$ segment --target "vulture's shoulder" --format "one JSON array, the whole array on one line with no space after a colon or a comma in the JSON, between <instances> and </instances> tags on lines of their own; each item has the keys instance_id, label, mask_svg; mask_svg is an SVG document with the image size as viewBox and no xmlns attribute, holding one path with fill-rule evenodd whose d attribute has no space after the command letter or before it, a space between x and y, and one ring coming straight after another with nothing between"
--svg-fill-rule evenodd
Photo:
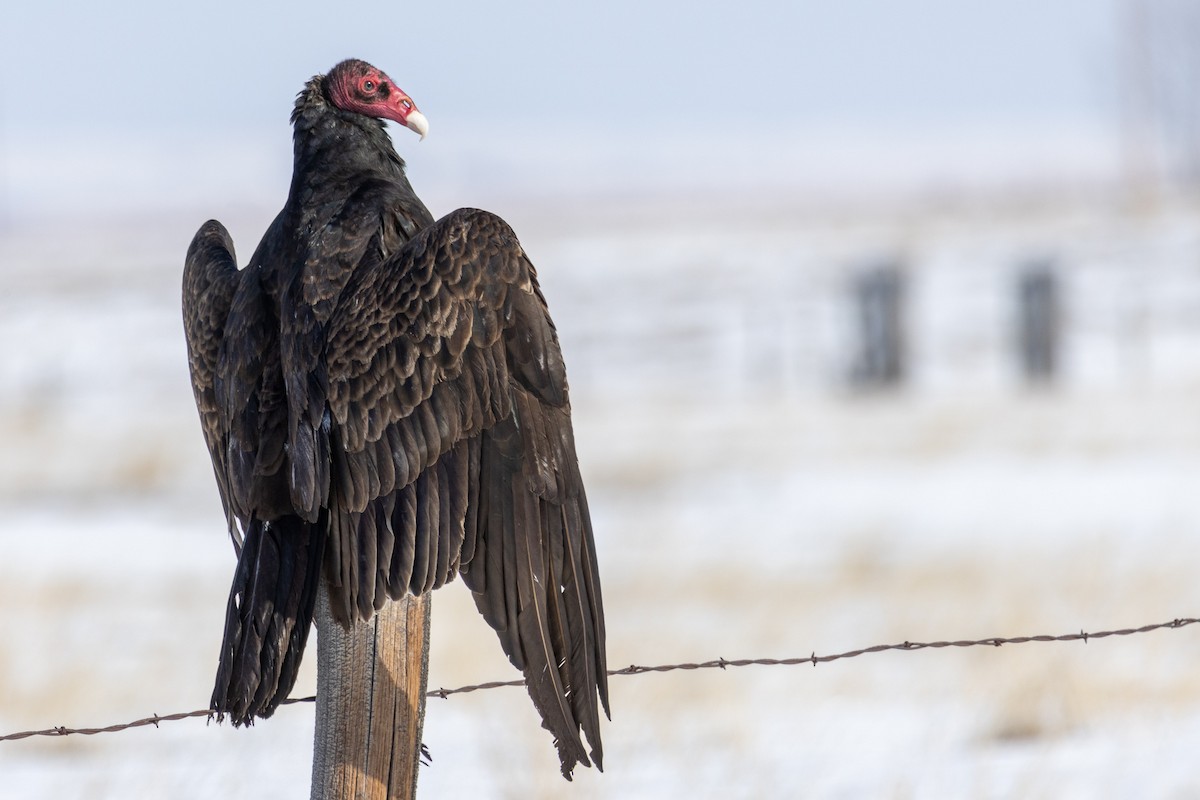
<instances>
[{"instance_id":1,"label":"vulture's shoulder","mask_svg":"<svg viewBox=\"0 0 1200 800\"><path fill-rule=\"evenodd\" d=\"M556 333L536 281L536 272L509 225L497 215L475 209L458 209L425 229L391 257L365 263L350 277L327 327L325 360L329 407L342 432L342 444L351 451L379 438L385 427L405 418L431 397L435 386L457 380L479 400L496 407L466 427L466 435L507 412L501 387L514 377L549 405L562 406L567 403L566 377Z\"/></svg>"}]
</instances>

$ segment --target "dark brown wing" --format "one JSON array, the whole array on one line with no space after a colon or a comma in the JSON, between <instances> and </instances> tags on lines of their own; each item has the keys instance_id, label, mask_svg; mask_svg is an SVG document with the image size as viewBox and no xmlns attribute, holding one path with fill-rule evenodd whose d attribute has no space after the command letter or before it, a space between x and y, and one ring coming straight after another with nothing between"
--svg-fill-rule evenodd
<instances>
[{"instance_id":1,"label":"dark brown wing","mask_svg":"<svg viewBox=\"0 0 1200 800\"><path fill-rule=\"evenodd\" d=\"M512 662L525 673L529 692L558 746L564 774L589 761L580 736L582 727L598 767L602 762L597 695L608 710L603 613L590 520L575 453L563 363L556 336L531 265L507 223L486 212L460 209L423 231L393 257L362 265L348 282L329 324L326 348L331 528L326 564L340 617L367 616L387 599L438 587L460 571Z\"/></svg>"},{"instance_id":2,"label":"dark brown wing","mask_svg":"<svg viewBox=\"0 0 1200 800\"><path fill-rule=\"evenodd\" d=\"M232 511L246 530L251 518L272 520L292 513L287 452L288 404L281 366L279 342L279 321L271 299L262 283L260 269L252 264L238 274L238 283L227 318L216 377L216 396L220 421L226 438L224 458Z\"/></svg>"},{"instance_id":3,"label":"dark brown wing","mask_svg":"<svg viewBox=\"0 0 1200 800\"><path fill-rule=\"evenodd\" d=\"M183 294L184 321L194 393L224 508L240 558L227 603L226 625L211 708L242 725L256 716L270 716L294 684L311 621L325 539L325 522L307 523L292 514L286 452L288 417L279 353L279 322L256 265L237 271L230 236L218 222L202 225L189 250L184 271Z\"/></svg>"},{"instance_id":4,"label":"dark brown wing","mask_svg":"<svg viewBox=\"0 0 1200 800\"><path fill-rule=\"evenodd\" d=\"M226 465L227 431L221 422L216 387L217 374L225 326L238 281L233 243L226 229L218 221L210 220L198 230L188 249L183 276L183 317L193 391L205 440L213 465L223 510L236 546L241 547L241 538L232 512Z\"/></svg>"},{"instance_id":5,"label":"dark brown wing","mask_svg":"<svg viewBox=\"0 0 1200 800\"><path fill-rule=\"evenodd\" d=\"M219 222L209 221L199 229L188 251L183 280L183 315L194 394L224 509L236 544L241 547L241 537L252 516L267 519L291 513L285 446L287 442L287 404L281 372L278 339L279 324L256 267L237 271L231 237Z\"/></svg>"},{"instance_id":6,"label":"dark brown wing","mask_svg":"<svg viewBox=\"0 0 1200 800\"><path fill-rule=\"evenodd\" d=\"M337 198L337 202L306 204L297 226L302 233L294 258L295 268L284 272L290 284L279 287L282 366L286 381L291 426L289 432L293 507L305 519L315 520L327 492L329 454L324 448L326 441L317 435L325 408L325 389L321 379L321 361L326 340L325 328L351 275L363 264L386 258L434 220L406 182L393 177L364 180L354 174L330 178L321 189Z\"/></svg>"}]
</instances>

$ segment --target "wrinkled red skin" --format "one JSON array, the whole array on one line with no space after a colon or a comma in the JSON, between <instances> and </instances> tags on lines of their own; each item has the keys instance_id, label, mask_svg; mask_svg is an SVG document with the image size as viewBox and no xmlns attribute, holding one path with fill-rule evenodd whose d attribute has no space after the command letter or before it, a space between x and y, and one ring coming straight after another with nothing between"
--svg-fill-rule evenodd
<instances>
[{"instance_id":1,"label":"wrinkled red skin","mask_svg":"<svg viewBox=\"0 0 1200 800\"><path fill-rule=\"evenodd\" d=\"M343 110L376 118L392 120L406 126L409 115L418 109L411 98L404 92L382 71L360 60L352 59L337 64L328 74L326 83L332 103Z\"/></svg>"}]
</instances>

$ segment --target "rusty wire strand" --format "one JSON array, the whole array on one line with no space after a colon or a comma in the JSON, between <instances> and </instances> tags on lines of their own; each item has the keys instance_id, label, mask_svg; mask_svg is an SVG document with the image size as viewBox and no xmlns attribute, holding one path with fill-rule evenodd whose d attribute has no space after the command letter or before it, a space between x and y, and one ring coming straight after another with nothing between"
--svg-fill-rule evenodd
<instances>
[{"instance_id":1,"label":"rusty wire strand","mask_svg":"<svg viewBox=\"0 0 1200 800\"><path fill-rule=\"evenodd\" d=\"M1086 644L1089 640L1141 634L1161 629L1176 629L1200 623L1200 618L1177 618L1169 621L1137 627L1089 633L1085 631L1060 635L1042 635L1010 637L989 637L984 639L923 642L906 642L873 646L830 655L818 655L814 652L807 657L735 659L719 658L705 662L647 666L635 665L609 671L608 675L630 675L659 672L754 666L789 666L825 663L879 652L987 646L992 647L1033 642L1059 642L1082 641ZM132 722L97 728L70 728L59 726L41 730L24 731L0 736L0 741L9 741L41 736L91 735L115 732L196 717L206 717L211 721L216 714L208 709L164 715L155 714ZM503 687L525 685L523 680L489 682L450 689L441 688L428 691L427 697L447 698L452 695ZM283 704L314 702L315 696L284 699Z\"/></svg>"}]
</instances>

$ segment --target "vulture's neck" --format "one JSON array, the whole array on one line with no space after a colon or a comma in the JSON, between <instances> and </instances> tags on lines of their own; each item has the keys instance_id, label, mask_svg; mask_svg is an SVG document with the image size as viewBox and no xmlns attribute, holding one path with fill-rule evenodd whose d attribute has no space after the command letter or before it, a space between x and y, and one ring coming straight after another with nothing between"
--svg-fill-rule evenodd
<instances>
[{"instance_id":1,"label":"vulture's neck","mask_svg":"<svg viewBox=\"0 0 1200 800\"><path fill-rule=\"evenodd\" d=\"M298 96L291 118L294 130L294 169L289 201L312 202L304 198L338 191L357 184L366 176L381 179L404 179L404 161L398 156L382 121L342 110L332 104L324 88L324 76L315 76Z\"/></svg>"}]
</instances>

